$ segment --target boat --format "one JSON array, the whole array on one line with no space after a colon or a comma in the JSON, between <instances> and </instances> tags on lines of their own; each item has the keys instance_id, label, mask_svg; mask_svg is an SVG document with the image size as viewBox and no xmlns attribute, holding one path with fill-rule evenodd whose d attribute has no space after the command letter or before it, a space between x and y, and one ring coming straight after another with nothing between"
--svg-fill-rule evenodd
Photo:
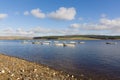
<instances>
[{"instance_id":1,"label":"boat","mask_svg":"<svg viewBox=\"0 0 120 80\"><path fill-rule=\"evenodd\" d=\"M32 44L41 44L41 42L40 42L34 41L36 42L32 42Z\"/></svg>"},{"instance_id":2,"label":"boat","mask_svg":"<svg viewBox=\"0 0 120 80\"><path fill-rule=\"evenodd\" d=\"M50 42L43 42L42 44L46 45L50 45Z\"/></svg>"},{"instance_id":3,"label":"boat","mask_svg":"<svg viewBox=\"0 0 120 80\"><path fill-rule=\"evenodd\" d=\"M114 45L118 43L116 42L106 42L106 44L109 44Z\"/></svg>"},{"instance_id":4,"label":"boat","mask_svg":"<svg viewBox=\"0 0 120 80\"><path fill-rule=\"evenodd\" d=\"M70 44L76 44L76 42L74 41L70 41Z\"/></svg>"},{"instance_id":5,"label":"boat","mask_svg":"<svg viewBox=\"0 0 120 80\"><path fill-rule=\"evenodd\" d=\"M64 43L55 43L56 46L65 46Z\"/></svg>"},{"instance_id":6,"label":"boat","mask_svg":"<svg viewBox=\"0 0 120 80\"><path fill-rule=\"evenodd\" d=\"M75 47L75 44L71 43L65 43L64 46L73 47Z\"/></svg>"}]
</instances>

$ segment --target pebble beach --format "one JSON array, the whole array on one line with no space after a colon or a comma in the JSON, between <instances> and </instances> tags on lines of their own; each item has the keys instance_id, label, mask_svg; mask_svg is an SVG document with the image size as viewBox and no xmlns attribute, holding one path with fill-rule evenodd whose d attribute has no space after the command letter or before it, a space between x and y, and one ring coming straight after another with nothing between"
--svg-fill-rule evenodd
<instances>
[{"instance_id":1,"label":"pebble beach","mask_svg":"<svg viewBox=\"0 0 120 80\"><path fill-rule=\"evenodd\" d=\"M34 63L26 61L26 60L21 59L9 56L8 56L1 54L0 55L0 80L79 80L77 79L72 75L66 74L61 71L59 71L49 68L49 67Z\"/></svg>"}]
</instances>

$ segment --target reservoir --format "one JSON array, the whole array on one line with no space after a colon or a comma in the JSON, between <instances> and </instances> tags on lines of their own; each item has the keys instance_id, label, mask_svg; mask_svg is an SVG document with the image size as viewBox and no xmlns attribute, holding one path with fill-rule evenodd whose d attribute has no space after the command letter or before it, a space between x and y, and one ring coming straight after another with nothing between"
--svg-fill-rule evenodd
<instances>
[{"instance_id":1,"label":"reservoir","mask_svg":"<svg viewBox=\"0 0 120 80\"><path fill-rule=\"evenodd\" d=\"M54 40L51 40L49 45L47 44L32 44L30 40L29 43L23 44L23 40L0 40L0 53L16 57L40 64L42 64L58 70L63 71L67 73L72 74L78 77L87 76L85 77L90 77L94 79L103 80L120 80L120 41L118 40L84 40L85 43L81 44L78 42L84 42L80 40L75 40L76 44L74 47L68 46L58 46L54 45ZM62 43L66 42L66 43L70 42L69 40L65 41L60 40L59 43ZM106 42L115 42L118 44L106 44ZM42 42L44 41L39 40Z\"/></svg>"}]
</instances>

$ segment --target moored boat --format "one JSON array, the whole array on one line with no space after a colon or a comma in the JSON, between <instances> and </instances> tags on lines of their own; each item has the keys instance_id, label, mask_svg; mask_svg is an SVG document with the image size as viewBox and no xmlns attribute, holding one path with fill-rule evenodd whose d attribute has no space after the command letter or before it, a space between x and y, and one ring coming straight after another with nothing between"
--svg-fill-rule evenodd
<instances>
[{"instance_id":1,"label":"moored boat","mask_svg":"<svg viewBox=\"0 0 120 80\"><path fill-rule=\"evenodd\" d=\"M114 45L118 43L116 42L106 42L106 44L110 44Z\"/></svg>"},{"instance_id":2,"label":"moored boat","mask_svg":"<svg viewBox=\"0 0 120 80\"><path fill-rule=\"evenodd\" d=\"M70 44L76 44L76 42L74 41L70 41Z\"/></svg>"},{"instance_id":3,"label":"moored boat","mask_svg":"<svg viewBox=\"0 0 120 80\"><path fill-rule=\"evenodd\" d=\"M55 43L56 46L64 46L64 43Z\"/></svg>"},{"instance_id":4,"label":"moored boat","mask_svg":"<svg viewBox=\"0 0 120 80\"><path fill-rule=\"evenodd\" d=\"M75 47L75 44L67 43L65 43L64 46L73 47Z\"/></svg>"}]
</instances>

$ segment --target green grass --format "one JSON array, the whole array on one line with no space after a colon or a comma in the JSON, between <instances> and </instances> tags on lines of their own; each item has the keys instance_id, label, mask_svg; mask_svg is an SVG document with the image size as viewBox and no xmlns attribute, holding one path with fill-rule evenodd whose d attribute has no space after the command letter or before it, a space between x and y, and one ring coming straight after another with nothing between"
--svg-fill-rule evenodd
<instances>
[{"instance_id":1,"label":"green grass","mask_svg":"<svg viewBox=\"0 0 120 80\"><path fill-rule=\"evenodd\" d=\"M99 39L85 37L71 37L67 38L58 38L58 40L97 40Z\"/></svg>"}]
</instances>

